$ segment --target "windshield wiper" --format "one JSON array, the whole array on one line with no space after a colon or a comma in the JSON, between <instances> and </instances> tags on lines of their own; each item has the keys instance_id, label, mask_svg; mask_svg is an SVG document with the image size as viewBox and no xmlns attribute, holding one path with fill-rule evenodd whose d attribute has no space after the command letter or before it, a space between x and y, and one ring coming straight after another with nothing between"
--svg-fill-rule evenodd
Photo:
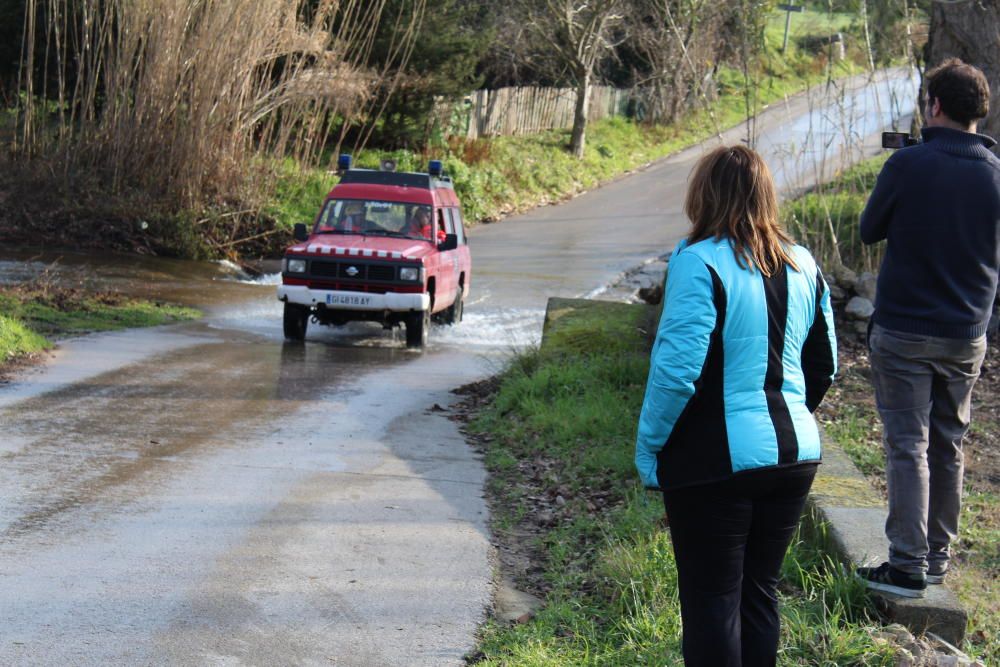
<instances>
[{"instance_id":1,"label":"windshield wiper","mask_svg":"<svg viewBox=\"0 0 1000 667\"><path fill-rule=\"evenodd\" d=\"M332 229L327 229L325 230L320 230L314 233L319 234L358 234L361 232L356 232L344 230Z\"/></svg>"}]
</instances>

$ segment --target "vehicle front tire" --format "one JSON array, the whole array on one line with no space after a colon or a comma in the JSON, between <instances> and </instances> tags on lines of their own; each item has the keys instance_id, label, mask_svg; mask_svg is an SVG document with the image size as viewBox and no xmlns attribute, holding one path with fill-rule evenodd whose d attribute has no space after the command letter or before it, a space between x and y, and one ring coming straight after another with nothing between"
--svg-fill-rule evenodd
<instances>
[{"instance_id":1,"label":"vehicle front tire","mask_svg":"<svg viewBox=\"0 0 1000 667\"><path fill-rule=\"evenodd\" d=\"M304 340L310 315L309 308L301 305L288 303L284 303L283 327L284 335L286 339L294 341L300 341Z\"/></svg>"},{"instance_id":2,"label":"vehicle front tire","mask_svg":"<svg viewBox=\"0 0 1000 667\"><path fill-rule=\"evenodd\" d=\"M424 347L427 343L430 325L430 309L423 311L411 313L407 316L405 323L407 347L414 348L419 348Z\"/></svg>"},{"instance_id":3,"label":"vehicle front tire","mask_svg":"<svg viewBox=\"0 0 1000 667\"><path fill-rule=\"evenodd\" d=\"M444 322L449 325L454 325L460 323L462 320L464 312L464 305L463 296L464 288L460 284L454 303L445 311Z\"/></svg>"}]
</instances>

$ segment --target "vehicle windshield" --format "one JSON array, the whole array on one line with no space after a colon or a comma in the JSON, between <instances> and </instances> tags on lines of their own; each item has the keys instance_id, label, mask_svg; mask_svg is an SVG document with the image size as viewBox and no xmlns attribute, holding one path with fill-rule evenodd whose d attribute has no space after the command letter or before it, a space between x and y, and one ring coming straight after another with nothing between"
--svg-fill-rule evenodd
<instances>
[{"instance_id":1,"label":"vehicle windshield","mask_svg":"<svg viewBox=\"0 0 1000 667\"><path fill-rule=\"evenodd\" d=\"M368 200L342 199L328 199L325 205L314 230L316 234L345 234L376 235L425 240L430 240L433 236L433 219L430 206L422 204Z\"/></svg>"}]
</instances>

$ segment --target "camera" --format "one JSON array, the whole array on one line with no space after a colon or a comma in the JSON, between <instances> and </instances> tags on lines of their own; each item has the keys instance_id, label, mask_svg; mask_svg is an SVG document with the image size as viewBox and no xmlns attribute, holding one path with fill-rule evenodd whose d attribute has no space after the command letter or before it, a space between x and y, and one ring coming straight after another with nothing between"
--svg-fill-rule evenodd
<instances>
[{"instance_id":1,"label":"camera","mask_svg":"<svg viewBox=\"0 0 1000 667\"><path fill-rule=\"evenodd\" d=\"M889 149L897 149L915 145L920 143L918 139L905 132L882 132L882 147Z\"/></svg>"}]
</instances>

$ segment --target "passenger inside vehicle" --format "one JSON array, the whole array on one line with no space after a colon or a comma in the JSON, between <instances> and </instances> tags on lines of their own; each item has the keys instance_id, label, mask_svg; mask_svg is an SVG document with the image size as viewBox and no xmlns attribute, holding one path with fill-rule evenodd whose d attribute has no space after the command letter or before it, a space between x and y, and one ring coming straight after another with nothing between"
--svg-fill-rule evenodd
<instances>
[{"instance_id":1,"label":"passenger inside vehicle","mask_svg":"<svg viewBox=\"0 0 1000 667\"><path fill-rule=\"evenodd\" d=\"M363 202L347 202L344 206L342 216L337 226L338 231L361 233L365 228L365 207Z\"/></svg>"}]
</instances>

